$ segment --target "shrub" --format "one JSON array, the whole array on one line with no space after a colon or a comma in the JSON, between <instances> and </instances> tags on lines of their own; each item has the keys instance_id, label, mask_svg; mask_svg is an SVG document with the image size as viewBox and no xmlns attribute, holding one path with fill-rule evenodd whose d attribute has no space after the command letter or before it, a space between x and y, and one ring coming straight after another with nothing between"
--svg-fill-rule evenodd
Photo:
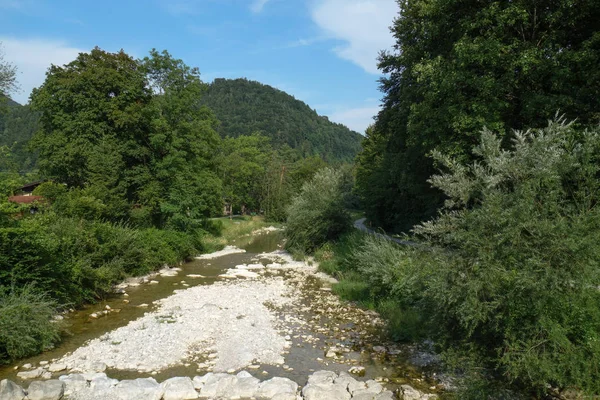
<instances>
[{"instance_id":1,"label":"shrub","mask_svg":"<svg viewBox=\"0 0 600 400\"><path fill-rule=\"evenodd\" d=\"M55 304L44 295L36 291L32 285L27 285L19 289L10 289L0 286L0 364L7 363L12 360L36 354L50 347L59 340L58 326L50 320L55 312Z\"/></svg>"},{"instance_id":2,"label":"shrub","mask_svg":"<svg viewBox=\"0 0 600 400\"><path fill-rule=\"evenodd\" d=\"M336 239L341 235L351 229L351 219L349 213L344 209L342 185L344 182L342 173L329 167L319 171L312 180L304 184L300 194L294 198L287 211L286 236L288 238L287 247L295 251L306 252L312 252L327 241Z\"/></svg>"},{"instance_id":3,"label":"shrub","mask_svg":"<svg viewBox=\"0 0 600 400\"><path fill-rule=\"evenodd\" d=\"M512 147L507 150L502 149L500 139L487 130L482 133L481 144L474 150L480 161L469 165L464 165L440 154L435 155L436 160L447 169L446 173L433 177L431 182L448 196L445 210L434 220L417 227L415 232L436 248L424 268L428 268L425 296L427 305L425 313L437 329L438 340L452 348L469 348L499 374L514 382L541 393L550 385L559 388L575 388L589 394L600 394L600 255L600 130L577 132L571 124L558 120L544 129L516 133Z\"/></svg>"}]
</instances>

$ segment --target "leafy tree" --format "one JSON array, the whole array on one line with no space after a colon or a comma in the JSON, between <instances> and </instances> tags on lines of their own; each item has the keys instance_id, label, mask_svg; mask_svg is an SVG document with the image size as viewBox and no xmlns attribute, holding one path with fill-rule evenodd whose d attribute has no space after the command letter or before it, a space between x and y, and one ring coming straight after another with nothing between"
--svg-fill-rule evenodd
<instances>
[{"instance_id":1,"label":"leafy tree","mask_svg":"<svg viewBox=\"0 0 600 400\"><path fill-rule=\"evenodd\" d=\"M220 173L224 188L224 197L231 203L235 210L239 210L243 207L252 210L262 210L263 188L267 165L271 154L270 139L259 134L254 134L249 136L241 136L237 138L228 138L223 141L221 149L220 166Z\"/></svg>"},{"instance_id":2,"label":"leafy tree","mask_svg":"<svg viewBox=\"0 0 600 400\"><path fill-rule=\"evenodd\" d=\"M387 75L380 81L384 96L384 106L364 146L364 153L359 160L359 183L371 219L385 227L407 229L415 223L433 216L442 199L441 192L431 190L426 180L434 171L434 165L427 155L435 149L465 160L473 159L470 149L477 143L477 133L485 126L502 134L504 144L510 143L511 128L543 127L547 118L559 110L582 125L592 125L600 122L600 72L597 67L600 62L600 33L597 28L597 21L600 16L600 2L589 0L578 2L559 0L543 4L527 0L484 2L460 0L400 0L401 12L391 28L396 40L395 51L381 55L379 67Z\"/></svg>"},{"instance_id":3,"label":"leafy tree","mask_svg":"<svg viewBox=\"0 0 600 400\"><path fill-rule=\"evenodd\" d=\"M198 71L173 58L166 52L151 51L150 57L137 61L123 52L111 53L95 48L89 53L81 53L76 60L64 67L52 66L48 72L46 82L32 94L32 106L41 112L40 128L33 140L33 145L39 152L39 168L45 176L79 190L108 217L114 219L128 218L133 209L143 209L144 220L139 222L162 226L170 224L179 229L188 229L200 219L216 213L220 206L220 182L216 174L215 156L219 138L213 128L215 121L210 111L198 102L206 86L200 81Z\"/></svg>"},{"instance_id":4,"label":"leafy tree","mask_svg":"<svg viewBox=\"0 0 600 400\"><path fill-rule=\"evenodd\" d=\"M295 197L287 210L286 233L288 240L286 246L294 251L307 252L313 251L328 241L336 239L342 234L352 228L350 216L343 206L344 194L343 190L344 178L342 171L326 168L318 172L311 181L305 183L300 193Z\"/></svg>"},{"instance_id":5,"label":"leafy tree","mask_svg":"<svg viewBox=\"0 0 600 400\"><path fill-rule=\"evenodd\" d=\"M152 207L157 205L160 214L153 213L155 220L160 216L160 225L170 219L174 226L180 229L189 229L201 219L221 212L222 203L221 190L221 182L217 174L217 154L220 143L220 138L213 128L217 122L210 110L200 103L207 86L201 82L198 69L188 67L182 60L174 59L168 52L152 50L150 56L141 61L142 66L154 91L158 92L153 98L152 105L157 112L152 120L152 128L149 137L151 156L150 182L140 193L141 204Z\"/></svg>"},{"instance_id":6,"label":"leafy tree","mask_svg":"<svg viewBox=\"0 0 600 400\"><path fill-rule=\"evenodd\" d=\"M435 152L436 159L446 172L433 177L431 182L448 196L445 208L437 218L416 228L416 232L435 249L422 264L423 314L436 329L438 342L454 348L467 349L501 376L528 389L533 388L540 394L547 390L547 386L579 389L588 394L600 395L600 290L600 245L600 129L581 131L560 120L543 129L515 133L510 147L504 151L501 137L486 130L481 134L481 142L474 150L480 161L466 164L453 157Z\"/></svg>"}]
</instances>

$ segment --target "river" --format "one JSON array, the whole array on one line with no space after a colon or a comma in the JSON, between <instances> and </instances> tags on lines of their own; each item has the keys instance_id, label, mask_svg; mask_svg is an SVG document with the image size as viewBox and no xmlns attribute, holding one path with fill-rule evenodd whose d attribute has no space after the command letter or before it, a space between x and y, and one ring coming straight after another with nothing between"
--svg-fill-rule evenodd
<instances>
[{"instance_id":1,"label":"river","mask_svg":"<svg viewBox=\"0 0 600 400\"><path fill-rule=\"evenodd\" d=\"M277 363L257 362L231 369L247 369L261 379L276 376L289 378L303 386L308 375L316 370L347 371L353 366L364 368L364 379L375 379L387 383L390 388L406 383L428 391L435 385L433 368L421 362L429 356L412 346L400 346L386 340L383 323L376 314L342 302L331 292L328 280L311 270L310 264L303 263L302 273L292 269L264 270L256 283L280 282L285 290L279 303L267 304L277 339L286 344L282 353L283 361ZM231 254L212 259L199 259L183 264L177 276L159 276L155 281L126 289L126 294L117 294L103 301L68 314L63 321L66 333L61 343L55 348L37 356L21 360L14 364L0 368L0 379L8 378L26 386L16 375L21 369L16 368L28 363L38 367L42 361L56 362L106 337L115 337L116 333L159 311L166 301L182 294L205 291L214 286L236 288L236 279L223 279L223 273L240 265L274 263L272 256L264 256L280 249L282 239L279 233L271 232L239 240L234 244L247 251L239 254ZM130 379L152 375L159 381L175 376L190 376L201 375L209 371L218 371L219 362L212 363L204 347L198 352L165 367L152 365L146 369L116 368L107 361L109 368L106 372L112 379ZM213 344L215 360L225 360L228 355L220 353L225 347L219 348L221 336ZM237 278L241 289L249 287L245 278ZM248 332L247 343L253 342L252 332ZM54 374L54 377L68 373L63 371ZM114 351L127 351L119 348L117 343ZM227 323L235 324L235 319Z\"/></svg>"}]
</instances>

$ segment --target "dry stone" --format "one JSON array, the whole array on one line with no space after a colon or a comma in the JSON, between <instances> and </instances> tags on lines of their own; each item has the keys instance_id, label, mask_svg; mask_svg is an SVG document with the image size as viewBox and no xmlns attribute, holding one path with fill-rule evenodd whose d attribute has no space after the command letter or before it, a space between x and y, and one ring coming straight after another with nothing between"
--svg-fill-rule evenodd
<instances>
[{"instance_id":1,"label":"dry stone","mask_svg":"<svg viewBox=\"0 0 600 400\"><path fill-rule=\"evenodd\" d=\"M31 383L27 391L29 400L59 400L63 398L65 390L65 382L58 380L51 380L47 381L35 381Z\"/></svg>"},{"instance_id":2,"label":"dry stone","mask_svg":"<svg viewBox=\"0 0 600 400\"><path fill-rule=\"evenodd\" d=\"M163 400L190 400L198 398L198 394L195 389L193 383L191 379L187 377L175 377L164 381L161 385L164 390Z\"/></svg>"},{"instance_id":3,"label":"dry stone","mask_svg":"<svg viewBox=\"0 0 600 400\"><path fill-rule=\"evenodd\" d=\"M23 400L25 397L25 393L22 387L11 381L6 379L0 381L0 399L5 400Z\"/></svg>"}]
</instances>

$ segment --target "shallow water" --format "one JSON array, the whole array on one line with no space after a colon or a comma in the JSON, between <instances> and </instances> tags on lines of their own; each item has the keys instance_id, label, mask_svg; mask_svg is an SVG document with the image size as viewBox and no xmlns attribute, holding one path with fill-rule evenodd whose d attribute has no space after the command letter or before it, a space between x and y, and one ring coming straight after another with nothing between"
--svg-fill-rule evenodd
<instances>
[{"instance_id":1,"label":"shallow water","mask_svg":"<svg viewBox=\"0 0 600 400\"><path fill-rule=\"evenodd\" d=\"M392 383L389 387L408 382L418 387L428 387L432 382L428 379L421 379L426 371L411 366L409 361L410 353L405 351L397 355L378 355L372 351L372 346L384 344L385 340L381 326L372 326L367 322L362 326L351 319L353 315L332 315L310 307L316 298L326 301L331 294L320 290L323 283L314 277L304 286L302 308L277 313L282 319L287 315L301 316L303 320L316 323L301 326L292 324L292 346L284 357L289 370L278 366L261 365L259 369L248 371L261 380L275 376L287 377L302 385L306 383L307 375L317 370L347 371L352 364L366 367L365 379L386 378ZM260 253L274 251L281 247L281 235L277 233L268 233L257 236L242 238L233 244L246 249L246 253L229 255L210 260L197 260L181 265L182 271L175 277L157 277L158 284L144 284L126 289L128 296L115 295L98 304L90 305L66 316L64 322L68 334L56 348L37 356L21 360L14 364L0 368L0 379L7 378L23 384L17 377L15 367L28 363L36 366L41 362L59 358L83 345L87 341L120 327L154 309L153 302L172 295L174 290L201 285L212 285L226 269L250 262ZM194 376L207 372L198 369L196 361L159 371L154 377L159 381L175 376ZM340 361L326 358L324 349L341 344L350 349ZM107 373L111 378L124 379L147 377L148 373L108 369ZM101 313L107 306L116 311L95 319L89 316L93 313ZM300 335L311 335L319 340L312 344L305 342ZM206 278L189 278L189 274L202 275ZM361 315L359 310L353 308L354 315ZM67 372L54 373L55 378ZM142 304L149 304L147 308L138 307Z\"/></svg>"}]
</instances>

